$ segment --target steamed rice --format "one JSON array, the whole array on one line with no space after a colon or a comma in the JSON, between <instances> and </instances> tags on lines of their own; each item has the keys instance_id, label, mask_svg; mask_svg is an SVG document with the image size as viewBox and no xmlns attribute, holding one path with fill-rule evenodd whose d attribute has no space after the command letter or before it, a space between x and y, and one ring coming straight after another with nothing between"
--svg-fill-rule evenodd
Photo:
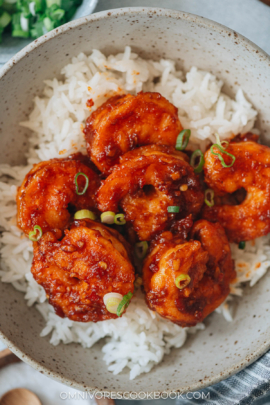
<instances>
[{"instance_id":1,"label":"steamed rice","mask_svg":"<svg viewBox=\"0 0 270 405\"><path fill-rule=\"evenodd\" d=\"M90 56L81 53L62 69L62 80L46 80L43 97L34 99L34 108L28 120L20 124L33 131L29 140L30 146L27 156L27 166L19 167L0 165L0 225L3 230L1 242L1 264L0 277L3 282L9 282L18 290L23 292L28 306L35 305L44 318L44 328L41 332L41 336L51 335L50 342L54 344L76 342L86 347L90 347L102 338L107 337L103 348L104 358L109 370L115 374L120 373L127 366L130 370L130 380L142 373L150 371L152 367L160 362L165 354L169 353L172 347L181 347L189 334L205 327L202 323L193 328L182 328L160 317L145 305L142 294L137 291L125 315L119 319L93 323L80 323L58 317L51 306L47 303L45 292L34 280L30 271L32 258L32 244L16 226L16 205L15 200L17 187L31 168L33 163L57 157L66 157L78 151L85 152L85 143L82 131L82 126L90 112L85 103L90 97L94 102L93 111L110 96L128 92L134 94L140 91L158 91L179 109L179 117L183 127L191 129L190 143L192 147L204 150L209 142L215 142L215 132L219 133L221 140L228 138L235 134L253 131L257 113L245 97L242 90L238 89L234 100L221 92L223 83L210 73L201 71L194 67L185 75L182 71L176 69L174 62L169 60L154 61L141 59L126 46L124 53L107 57L97 50L93 50ZM226 302L216 310L223 314L228 321L232 320L230 309L233 304L233 296L242 294L241 284L248 281L252 287L266 272L270 265L270 237L266 236L246 244L245 250L239 250L237 245L232 245L232 255L236 262L237 278L231 288L231 293Z\"/></svg>"}]
</instances>

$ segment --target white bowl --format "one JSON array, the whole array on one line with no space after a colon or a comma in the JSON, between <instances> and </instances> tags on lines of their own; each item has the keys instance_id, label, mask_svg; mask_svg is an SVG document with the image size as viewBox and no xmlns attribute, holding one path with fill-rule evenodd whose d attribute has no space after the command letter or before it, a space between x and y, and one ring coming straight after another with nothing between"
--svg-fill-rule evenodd
<instances>
[{"instance_id":1,"label":"white bowl","mask_svg":"<svg viewBox=\"0 0 270 405\"><path fill-rule=\"evenodd\" d=\"M0 161L12 164L24 163L24 153L27 149L27 132L17 124L31 111L33 97L41 92L44 80L59 75L61 68L74 56L81 52L89 53L93 47L110 54L121 50L129 43L135 51L145 58L170 58L176 60L179 66L187 70L194 65L214 73L225 82L225 91L231 96L240 85L259 113L257 125L261 130L265 142L270 140L269 108L270 104L270 58L265 53L239 34L209 20L182 12L160 9L132 8L102 12L69 23L36 40L16 55L4 68L0 82L0 120L1 142ZM85 349L76 344L53 346L49 344L49 338L39 338L44 322L36 309L27 307L22 294L9 285L0 283L0 320L1 338L22 359L40 371L68 385L89 391L96 389L114 392L163 392L196 390L219 381L247 366L270 348L270 319L268 311L270 298L270 277L266 276L252 289L246 287L244 296L239 302L234 321L230 324L217 314L211 315L206 321L208 328L189 338L183 349L173 349L170 355L165 356L164 361L149 373L130 381L126 373L116 376L108 372L101 353L101 343L90 349Z\"/></svg>"}]
</instances>

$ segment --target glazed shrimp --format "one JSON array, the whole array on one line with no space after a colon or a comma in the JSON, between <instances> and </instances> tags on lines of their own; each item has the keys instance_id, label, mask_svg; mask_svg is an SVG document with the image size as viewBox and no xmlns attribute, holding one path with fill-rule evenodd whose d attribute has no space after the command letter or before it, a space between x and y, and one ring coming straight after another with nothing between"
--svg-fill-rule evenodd
<instances>
[{"instance_id":1,"label":"glazed shrimp","mask_svg":"<svg viewBox=\"0 0 270 405\"><path fill-rule=\"evenodd\" d=\"M66 229L64 238L60 241L56 233L48 232L42 237L39 243L34 243L34 257L31 271L36 281L45 289L48 300L60 317L67 317L73 321L86 322L95 322L119 317L114 313L109 312L104 302L104 297L109 293L117 293L123 296L133 292L135 279L134 270L129 258L129 248L127 243L117 231L108 228L91 220L78 220L71 225L70 229Z\"/></svg>"},{"instance_id":2,"label":"glazed shrimp","mask_svg":"<svg viewBox=\"0 0 270 405\"><path fill-rule=\"evenodd\" d=\"M108 100L88 117L84 131L89 155L96 166L105 174L109 174L113 166L119 163L119 157L138 146L153 144L170 145L175 147L177 136L181 132L182 127L178 117L178 110L167 100L158 93L141 92L136 96L130 94L112 97Z\"/></svg>"},{"instance_id":3,"label":"glazed shrimp","mask_svg":"<svg viewBox=\"0 0 270 405\"><path fill-rule=\"evenodd\" d=\"M41 228L43 233L57 229L63 230L69 223L72 211L83 209L96 209L95 193L99 186L100 182L98 175L89 167L78 159L82 156L75 155L75 159L54 159L36 164L33 168L26 176L17 193L17 203L18 211L17 218L18 226L28 235L30 231L33 231L34 226L37 225ZM84 194L79 195L76 193L82 193L87 184L87 180L85 176L87 176L89 184ZM84 174L77 176L79 172ZM76 189L76 181L78 186Z\"/></svg>"},{"instance_id":4,"label":"glazed shrimp","mask_svg":"<svg viewBox=\"0 0 270 405\"><path fill-rule=\"evenodd\" d=\"M195 325L216 309L225 299L230 292L229 284L235 277L234 264L231 258L230 246L224 231L220 224L214 224L204 220L200 220L194 224L191 233L191 241L186 241L168 232L164 233L159 239L152 244L152 250L145 260L143 270L143 282L146 295L146 301L150 309L157 311L160 315L183 327Z\"/></svg>"},{"instance_id":5,"label":"glazed shrimp","mask_svg":"<svg viewBox=\"0 0 270 405\"><path fill-rule=\"evenodd\" d=\"M231 143L225 151L233 155L236 159L233 165L227 168L222 166L221 162L218 157L212 154L209 149L205 154L205 163L204 167L205 181L210 188L214 190L216 196L227 194L231 194L241 189L245 189L246 195L243 202L238 205L215 205L211 208L205 208L203 214L204 218L214 221L219 221L225 229L229 239L232 242L248 241L267 234L270 232L270 148L251 141ZM223 154L225 162L229 164L231 158Z\"/></svg>"},{"instance_id":6,"label":"glazed shrimp","mask_svg":"<svg viewBox=\"0 0 270 405\"><path fill-rule=\"evenodd\" d=\"M97 193L98 208L102 211L111 211L116 212L121 209L125 212L125 217L129 224L132 224L140 240L150 240L158 233L169 227L172 221L185 217L190 214L196 216L202 206L204 197L202 191L198 178L194 173L193 168L185 161L186 157L180 152L175 151L174 148L153 145L139 148L126 154L122 158L122 163L118 165L102 184ZM176 206L179 210L179 214L173 214L168 212L168 206Z\"/></svg>"}]
</instances>

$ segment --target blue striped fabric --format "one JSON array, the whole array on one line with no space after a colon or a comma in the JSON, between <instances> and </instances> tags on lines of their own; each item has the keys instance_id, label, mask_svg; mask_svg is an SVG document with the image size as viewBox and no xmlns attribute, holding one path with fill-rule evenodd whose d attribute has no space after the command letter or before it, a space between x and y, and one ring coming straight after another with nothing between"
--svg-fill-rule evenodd
<instances>
[{"instance_id":1,"label":"blue striped fabric","mask_svg":"<svg viewBox=\"0 0 270 405\"><path fill-rule=\"evenodd\" d=\"M194 393L189 393L183 396L183 398L177 400L177 405L184 405L188 404L205 405L211 404L222 405L231 405L235 404L246 405L250 405L267 393L270 389L270 351L258 360L245 369L233 376L221 382ZM268 398L263 402L259 402L266 404L266 400L270 405L270 399Z\"/></svg>"}]
</instances>

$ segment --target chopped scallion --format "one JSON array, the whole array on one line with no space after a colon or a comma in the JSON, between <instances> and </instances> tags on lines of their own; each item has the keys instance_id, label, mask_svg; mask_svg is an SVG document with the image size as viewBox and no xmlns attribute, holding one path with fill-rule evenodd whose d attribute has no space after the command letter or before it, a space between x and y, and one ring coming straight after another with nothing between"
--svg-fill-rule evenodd
<instances>
[{"instance_id":1,"label":"chopped scallion","mask_svg":"<svg viewBox=\"0 0 270 405\"><path fill-rule=\"evenodd\" d=\"M238 246L239 249L244 250L245 249L245 245L246 245L245 241L241 241Z\"/></svg>"},{"instance_id":2,"label":"chopped scallion","mask_svg":"<svg viewBox=\"0 0 270 405\"><path fill-rule=\"evenodd\" d=\"M207 206L208 205L210 207L214 206L214 191L212 189L209 189L205 190L205 200L204 200Z\"/></svg>"},{"instance_id":3,"label":"chopped scallion","mask_svg":"<svg viewBox=\"0 0 270 405\"><path fill-rule=\"evenodd\" d=\"M180 207L178 206L168 206L167 211L170 213L179 213L180 211Z\"/></svg>"},{"instance_id":4,"label":"chopped scallion","mask_svg":"<svg viewBox=\"0 0 270 405\"><path fill-rule=\"evenodd\" d=\"M76 174L75 179L76 193L77 195L81 195L85 194L86 191L89 185L89 179L87 175L82 172L80 172ZM77 181L79 176L83 176L85 179L85 185L84 189L80 192L79 191L79 186Z\"/></svg>"},{"instance_id":5,"label":"chopped scallion","mask_svg":"<svg viewBox=\"0 0 270 405\"><path fill-rule=\"evenodd\" d=\"M74 216L74 219L83 219L87 218L93 220L97 219L96 218L95 214L91 211L84 209L83 210L77 211Z\"/></svg>"},{"instance_id":6,"label":"chopped scallion","mask_svg":"<svg viewBox=\"0 0 270 405\"><path fill-rule=\"evenodd\" d=\"M103 297L103 301L106 307L106 308L110 313L117 314L117 310L119 305L122 301L123 297L121 294L117 293L108 293Z\"/></svg>"},{"instance_id":7,"label":"chopped scallion","mask_svg":"<svg viewBox=\"0 0 270 405\"><path fill-rule=\"evenodd\" d=\"M145 258L148 248L148 243L145 241L141 241L143 242L136 243L135 248L135 253L137 257L141 260Z\"/></svg>"},{"instance_id":8,"label":"chopped scallion","mask_svg":"<svg viewBox=\"0 0 270 405\"><path fill-rule=\"evenodd\" d=\"M126 222L124 214L120 213L121 214L116 214L114 218L114 223L117 225L122 225L126 224Z\"/></svg>"},{"instance_id":9,"label":"chopped scallion","mask_svg":"<svg viewBox=\"0 0 270 405\"><path fill-rule=\"evenodd\" d=\"M114 212L108 211L103 213L102 213L100 217L101 218L101 222L103 223L110 224L114 224L115 214Z\"/></svg>"},{"instance_id":10,"label":"chopped scallion","mask_svg":"<svg viewBox=\"0 0 270 405\"><path fill-rule=\"evenodd\" d=\"M122 300L118 306L117 311L117 315L120 317L123 312L127 307L128 306L133 295L130 291L128 294L124 295L124 296Z\"/></svg>"},{"instance_id":11,"label":"chopped scallion","mask_svg":"<svg viewBox=\"0 0 270 405\"><path fill-rule=\"evenodd\" d=\"M194 172L197 173L201 173L203 169L204 164L205 162L203 152L202 154L201 150L198 149L194 151L191 156L190 165L194 168Z\"/></svg>"},{"instance_id":12,"label":"chopped scallion","mask_svg":"<svg viewBox=\"0 0 270 405\"><path fill-rule=\"evenodd\" d=\"M43 233L41 227L37 225L35 225L34 228L34 230L29 232L29 239L34 242L36 242L41 238ZM38 231L38 236L36 238L34 237L37 233Z\"/></svg>"},{"instance_id":13,"label":"chopped scallion","mask_svg":"<svg viewBox=\"0 0 270 405\"><path fill-rule=\"evenodd\" d=\"M223 147L218 144L213 144L210 149L211 153L214 155L218 156L219 160L220 160L223 167L228 168L232 167L236 159L235 156L227 152ZM229 165L226 164L221 154L216 152L214 152L214 147L216 148L222 153L226 155L231 157L232 161Z\"/></svg>"},{"instance_id":14,"label":"chopped scallion","mask_svg":"<svg viewBox=\"0 0 270 405\"><path fill-rule=\"evenodd\" d=\"M180 151L185 150L186 146L187 147L191 133L190 129L184 129L186 130L182 130L178 136L176 142L175 149Z\"/></svg>"},{"instance_id":15,"label":"chopped scallion","mask_svg":"<svg viewBox=\"0 0 270 405\"><path fill-rule=\"evenodd\" d=\"M176 277L175 282L176 287L181 290L185 288L190 283L191 279L189 275L187 274L180 274L180 275Z\"/></svg>"}]
</instances>

